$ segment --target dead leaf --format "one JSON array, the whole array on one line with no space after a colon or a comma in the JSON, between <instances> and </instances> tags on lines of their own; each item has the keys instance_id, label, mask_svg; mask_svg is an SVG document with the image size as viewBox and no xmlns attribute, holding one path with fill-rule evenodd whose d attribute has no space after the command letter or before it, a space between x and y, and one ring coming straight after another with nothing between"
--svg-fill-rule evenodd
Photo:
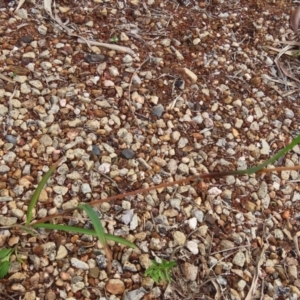
<instances>
[{"instance_id":1,"label":"dead leaf","mask_svg":"<svg viewBox=\"0 0 300 300\"><path fill-rule=\"evenodd\" d=\"M300 5L297 9L292 12L290 20L290 24L294 32L297 33L299 27L300 15Z\"/></svg>"}]
</instances>

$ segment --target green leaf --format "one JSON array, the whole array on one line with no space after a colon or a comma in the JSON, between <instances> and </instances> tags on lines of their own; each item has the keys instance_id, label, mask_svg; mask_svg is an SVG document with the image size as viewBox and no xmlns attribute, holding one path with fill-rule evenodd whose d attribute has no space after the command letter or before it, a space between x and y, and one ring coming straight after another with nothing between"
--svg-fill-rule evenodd
<instances>
[{"instance_id":1,"label":"green leaf","mask_svg":"<svg viewBox=\"0 0 300 300\"><path fill-rule=\"evenodd\" d=\"M105 233L105 236L107 240L109 240L122 244L131 248L137 248L136 245L129 241L123 238L113 235Z\"/></svg>"},{"instance_id":2,"label":"green leaf","mask_svg":"<svg viewBox=\"0 0 300 300\"><path fill-rule=\"evenodd\" d=\"M96 213L90 205L84 204L79 204L78 206L79 208L84 210L90 219L92 223L97 234L97 236L103 247L106 247L107 245L107 241L105 235L104 229L100 220Z\"/></svg>"},{"instance_id":3,"label":"green leaf","mask_svg":"<svg viewBox=\"0 0 300 300\"><path fill-rule=\"evenodd\" d=\"M0 279L4 278L7 274L9 269L10 263L9 261L2 261L0 264Z\"/></svg>"},{"instance_id":4,"label":"green leaf","mask_svg":"<svg viewBox=\"0 0 300 300\"><path fill-rule=\"evenodd\" d=\"M26 225L28 226L32 219L33 209L35 206L37 202L41 192L45 185L48 180L52 174L55 170L58 164L58 162L57 162L46 172L41 181L38 185L31 199L29 204L27 213L26 217L27 217L26 221Z\"/></svg>"},{"instance_id":5,"label":"green leaf","mask_svg":"<svg viewBox=\"0 0 300 300\"><path fill-rule=\"evenodd\" d=\"M8 256L9 258L14 249L12 248L6 249L8 248L3 248L5 249L1 249L0 252L0 260L1 260Z\"/></svg>"},{"instance_id":6,"label":"green leaf","mask_svg":"<svg viewBox=\"0 0 300 300\"><path fill-rule=\"evenodd\" d=\"M32 226L35 228L43 228L55 230L59 230L68 232L72 232L76 233L85 234L93 236L98 237L98 236L95 230L65 225L53 224L41 223L37 223ZM123 238L109 234L105 233L105 236L107 240L115 241L116 242L122 244L131 248L137 248L134 244L127 240Z\"/></svg>"},{"instance_id":7,"label":"green leaf","mask_svg":"<svg viewBox=\"0 0 300 300\"><path fill-rule=\"evenodd\" d=\"M149 276L157 283L162 282L166 282L166 281L170 282L171 280L171 268L175 266L177 262L171 261L170 262L163 259L161 263L162 264L158 264L156 261L152 261L152 265L146 270L144 274L145 276Z\"/></svg>"},{"instance_id":8,"label":"green leaf","mask_svg":"<svg viewBox=\"0 0 300 300\"><path fill-rule=\"evenodd\" d=\"M286 146L286 147L282 149L277 153L269 159L261 164L257 166L255 166L245 170L240 170L234 171L234 174L232 175L243 175L245 174L250 175L258 172L262 169L266 167L267 165L271 164L283 156L289 151L295 147L299 142L300 144L300 135L299 135L294 139L293 139L291 143Z\"/></svg>"}]
</instances>

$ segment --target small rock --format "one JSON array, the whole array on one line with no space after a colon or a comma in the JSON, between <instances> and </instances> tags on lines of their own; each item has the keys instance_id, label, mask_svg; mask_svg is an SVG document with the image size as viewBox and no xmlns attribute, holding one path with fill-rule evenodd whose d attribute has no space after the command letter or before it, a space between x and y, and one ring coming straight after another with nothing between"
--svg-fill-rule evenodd
<instances>
[{"instance_id":1,"label":"small rock","mask_svg":"<svg viewBox=\"0 0 300 300\"><path fill-rule=\"evenodd\" d=\"M122 63L129 64L133 62L133 58L128 54L126 54L123 58L122 60L124 62Z\"/></svg>"},{"instance_id":2,"label":"small rock","mask_svg":"<svg viewBox=\"0 0 300 300\"><path fill-rule=\"evenodd\" d=\"M57 261L58 260L65 258L68 254L68 252L66 248L64 247L66 246L60 245L57 252L56 257Z\"/></svg>"},{"instance_id":3,"label":"small rock","mask_svg":"<svg viewBox=\"0 0 300 300\"><path fill-rule=\"evenodd\" d=\"M134 214L134 215L130 223L130 230L134 230L136 229L138 225L138 221L139 219L137 214Z\"/></svg>"},{"instance_id":4,"label":"small rock","mask_svg":"<svg viewBox=\"0 0 300 300\"><path fill-rule=\"evenodd\" d=\"M186 245L186 246L192 254L197 255L199 252L198 243L194 241L188 241Z\"/></svg>"},{"instance_id":5,"label":"small rock","mask_svg":"<svg viewBox=\"0 0 300 300\"><path fill-rule=\"evenodd\" d=\"M123 266L124 271L135 272L137 272L137 270L136 266L128 261L126 261Z\"/></svg>"},{"instance_id":6,"label":"small rock","mask_svg":"<svg viewBox=\"0 0 300 300\"><path fill-rule=\"evenodd\" d=\"M88 264L78 259L73 257L72 259L71 257L71 265L76 268L79 269L85 270L89 270L89 268Z\"/></svg>"},{"instance_id":7,"label":"small rock","mask_svg":"<svg viewBox=\"0 0 300 300\"><path fill-rule=\"evenodd\" d=\"M295 118L294 117L294 113L291 109L287 108L284 109L285 117L289 119Z\"/></svg>"},{"instance_id":8,"label":"small rock","mask_svg":"<svg viewBox=\"0 0 300 300\"><path fill-rule=\"evenodd\" d=\"M35 300L36 298L36 292L34 291L29 291L31 292L26 292L24 296L24 300Z\"/></svg>"},{"instance_id":9,"label":"small rock","mask_svg":"<svg viewBox=\"0 0 300 300\"><path fill-rule=\"evenodd\" d=\"M84 282L76 282L75 284L71 284L71 290L74 294L75 293L83 289L85 286Z\"/></svg>"},{"instance_id":10,"label":"small rock","mask_svg":"<svg viewBox=\"0 0 300 300\"><path fill-rule=\"evenodd\" d=\"M247 283L245 283L247 282L243 280L239 280L237 284L237 287L239 291L242 291L245 287Z\"/></svg>"},{"instance_id":11,"label":"small rock","mask_svg":"<svg viewBox=\"0 0 300 300\"><path fill-rule=\"evenodd\" d=\"M298 277L298 275L297 266L295 265L290 265L292 266L288 266L288 273L295 279L299 278Z\"/></svg>"},{"instance_id":12,"label":"small rock","mask_svg":"<svg viewBox=\"0 0 300 300\"><path fill-rule=\"evenodd\" d=\"M83 194L91 193L92 191L92 190L89 183L83 183L81 186L81 190Z\"/></svg>"},{"instance_id":13,"label":"small rock","mask_svg":"<svg viewBox=\"0 0 300 300\"><path fill-rule=\"evenodd\" d=\"M17 142L17 138L12 135L6 135L5 138L7 141L7 142L15 145Z\"/></svg>"},{"instance_id":14,"label":"small rock","mask_svg":"<svg viewBox=\"0 0 300 300\"><path fill-rule=\"evenodd\" d=\"M191 264L187 262L185 262L184 265L184 270L185 278L189 279L187 280L195 281L197 277L198 273L198 267Z\"/></svg>"},{"instance_id":15,"label":"small rock","mask_svg":"<svg viewBox=\"0 0 300 300\"><path fill-rule=\"evenodd\" d=\"M163 245L162 247L162 243L160 239L158 238L151 238L149 246L150 249L158 251L162 249Z\"/></svg>"},{"instance_id":16,"label":"small rock","mask_svg":"<svg viewBox=\"0 0 300 300\"><path fill-rule=\"evenodd\" d=\"M110 75L110 76L114 77L119 76L119 72L117 68L118 67L112 66L108 68Z\"/></svg>"},{"instance_id":17,"label":"small rock","mask_svg":"<svg viewBox=\"0 0 300 300\"><path fill-rule=\"evenodd\" d=\"M43 70L48 70L52 68L52 64L51 63L47 61L42 61L40 65Z\"/></svg>"},{"instance_id":18,"label":"small rock","mask_svg":"<svg viewBox=\"0 0 300 300\"><path fill-rule=\"evenodd\" d=\"M181 246L185 244L186 240L186 236L181 232L179 231L175 231L173 234L174 241L179 245Z\"/></svg>"},{"instance_id":19,"label":"small rock","mask_svg":"<svg viewBox=\"0 0 300 300\"><path fill-rule=\"evenodd\" d=\"M178 148L182 149L183 148L188 144L189 140L185 137L181 137L178 142Z\"/></svg>"},{"instance_id":20,"label":"small rock","mask_svg":"<svg viewBox=\"0 0 300 300\"><path fill-rule=\"evenodd\" d=\"M68 187L62 186L54 186L53 189L54 192L59 195L66 195L68 191Z\"/></svg>"},{"instance_id":21,"label":"small rock","mask_svg":"<svg viewBox=\"0 0 300 300\"><path fill-rule=\"evenodd\" d=\"M161 117L164 112L164 108L163 105L160 104L156 106L152 109L152 114L153 114L159 118Z\"/></svg>"},{"instance_id":22,"label":"small rock","mask_svg":"<svg viewBox=\"0 0 300 300\"><path fill-rule=\"evenodd\" d=\"M282 231L283 230L277 229L275 229L274 232L274 236L276 239L283 240L284 239L284 235Z\"/></svg>"},{"instance_id":23,"label":"small rock","mask_svg":"<svg viewBox=\"0 0 300 300\"><path fill-rule=\"evenodd\" d=\"M46 134L42 136L39 141L40 141L40 143L46 147L48 146L52 146L53 142L52 138L48 135Z\"/></svg>"},{"instance_id":24,"label":"small rock","mask_svg":"<svg viewBox=\"0 0 300 300\"><path fill-rule=\"evenodd\" d=\"M254 203L250 201L246 201L245 204L245 208L247 211L254 212L256 209L256 204L254 204Z\"/></svg>"},{"instance_id":25,"label":"small rock","mask_svg":"<svg viewBox=\"0 0 300 300\"><path fill-rule=\"evenodd\" d=\"M197 218L195 217L191 218L188 220L189 229L190 228L191 230L195 230L197 225Z\"/></svg>"},{"instance_id":26,"label":"small rock","mask_svg":"<svg viewBox=\"0 0 300 300\"><path fill-rule=\"evenodd\" d=\"M19 283L16 283L12 285L11 288L12 291L18 291L20 293L25 293L26 290L24 286Z\"/></svg>"},{"instance_id":27,"label":"small rock","mask_svg":"<svg viewBox=\"0 0 300 300\"><path fill-rule=\"evenodd\" d=\"M122 150L121 155L123 158L127 159L131 159L135 156L135 152L132 150L127 148L127 149Z\"/></svg>"},{"instance_id":28,"label":"small rock","mask_svg":"<svg viewBox=\"0 0 300 300\"><path fill-rule=\"evenodd\" d=\"M189 167L185 164L181 163L178 167L178 171L180 174L184 174L185 175L189 174Z\"/></svg>"},{"instance_id":29,"label":"small rock","mask_svg":"<svg viewBox=\"0 0 300 300\"><path fill-rule=\"evenodd\" d=\"M230 291L230 299L233 300L241 300L241 298L238 292L235 290L231 288Z\"/></svg>"},{"instance_id":30,"label":"small rock","mask_svg":"<svg viewBox=\"0 0 300 300\"><path fill-rule=\"evenodd\" d=\"M193 211L192 215L196 218L199 223L202 223L204 218L204 214L203 212L199 210L194 210L196 211Z\"/></svg>"},{"instance_id":31,"label":"small rock","mask_svg":"<svg viewBox=\"0 0 300 300\"><path fill-rule=\"evenodd\" d=\"M48 30L46 26L42 24L43 25L41 25L37 27L38 32L42 35L46 35Z\"/></svg>"},{"instance_id":32,"label":"small rock","mask_svg":"<svg viewBox=\"0 0 300 300\"><path fill-rule=\"evenodd\" d=\"M213 120L209 118L205 118L204 120L204 124L206 128L211 128L215 125L214 124Z\"/></svg>"},{"instance_id":33,"label":"small rock","mask_svg":"<svg viewBox=\"0 0 300 300\"><path fill-rule=\"evenodd\" d=\"M221 248L224 250L231 249L235 247L235 244L231 241L225 239L221 241L220 244Z\"/></svg>"},{"instance_id":34,"label":"small rock","mask_svg":"<svg viewBox=\"0 0 300 300\"><path fill-rule=\"evenodd\" d=\"M105 55L97 54L88 54L84 57L84 61L88 63L101 63L107 60L107 57Z\"/></svg>"},{"instance_id":35,"label":"small rock","mask_svg":"<svg viewBox=\"0 0 300 300\"><path fill-rule=\"evenodd\" d=\"M260 149L260 153L263 155L269 155L270 150L270 146L266 140L264 138L263 140L262 138L261 143L262 148Z\"/></svg>"},{"instance_id":36,"label":"small rock","mask_svg":"<svg viewBox=\"0 0 300 300\"><path fill-rule=\"evenodd\" d=\"M132 209L128 209L130 210L126 210L124 211L120 220L125 224L128 225L131 221L133 217L134 213L134 210Z\"/></svg>"},{"instance_id":37,"label":"small rock","mask_svg":"<svg viewBox=\"0 0 300 300\"><path fill-rule=\"evenodd\" d=\"M134 290L133 290L129 292L124 295L124 299L122 300L141 300L147 292L142 286L141 288Z\"/></svg>"},{"instance_id":38,"label":"small rock","mask_svg":"<svg viewBox=\"0 0 300 300\"><path fill-rule=\"evenodd\" d=\"M232 263L238 266L243 267L246 260L245 256L243 252L239 251L234 257L232 261Z\"/></svg>"},{"instance_id":39,"label":"small rock","mask_svg":"<svg viewBox=\"0 0 300 300\"><path fill-rule=\"evenodd\" d=\"M162 39L160 43L161 43L161 45L165 47L169 47L171 44L171 39L167 38L163 39Z\"/></svg>"},{"instance_id":40,"label":"small rock","mask_svg":"<svg viewBox=\"0 0 300 300\"><path fill-rule=\"evenodd\" d=\"M21 38L17 41L20 42L28 44L32 42L33 41L33 37L30 35L24 35L26 36L20 37ZM20 73L14 72L18 74Z\"/></svg>"},{"instance_id":41,"label":"small rock","mask_svg":"<svg viewBox=\"0 0 300 300\"><path fill-rule=\"evenodd\" d=\"M265 181L262 181L259 187L257 194L259 198L260 199L261 199L265 198L268 192L268 187Z\"/></svg>"},{"instance_id":42,"label":"small rock","mask_svg":"<svg viewBox=\"0 0 300 300\"><path fill-rule=\"evenodd\" d=\"M12 79L16 82L21 83L21 84L26 82L27 80L27 76L23 75L17 75Z\"/></svg>"},{"instance_id":43,"label":"small rock","mask_svg":"<svg viewBox=\"0 0 300 300\"><path fill-rule=\"evenodd\" d=\"M125 285L124 282L119 279L109 279L106 285L106 290L110 293L114 295L118 295L123 294L125 289Z\"/></svg>"},{"instance_id":44,"label":"small rock","mask_svg":"<svg viewBox=\"0 0 300 300\"><path fill-rule=\"evenodd\" d=\"M191 79L193 83L196 83L198 79L197 75L187 68L183 68L183 70L187 76Z\"/></svg>"},{"instance_id":45,"label":"small rock","mask_svg":"<svg viewBox=\"0 0 300 300\"><path fill-rule=\"evenodd\" d=\"M9 217L1 216L0 214L0 225L5 226L10 226L16 224L18 219L16 218L18 217Z\"/></svg>"},{"instance_id":46,"label":"small rock","mask_svg":"<svg viewBox=\"0 0 300 300\"><path fill-rule=\"evenodd\" d=\"M99 278L100 271L98 267L92 267L94 268L90 268L89 272L89 276L92 278Z\"/></svg>"},{"instance_id":47,"label":"small rock","mask_svg":"<svg viewBox=\"0 0 300 300\"><path fill-rule=\"evenodd\" d=\"M15 158L16 158L16 154L13 152L11 151L9 152L2 157L5 163L10 163L14 162Z\"/></svg>"},{"instance_id":48,"label":"small rock","mask_svg":"<svg viewBox=\"0 0 300 300\"><path fill-rule=\"evenodd\" d=\"M53 242L48 242L44 244L42 244L43 254L46 255L50 255L54 250L55 252L56 246L57 245Z\"/></svg>"},{"instance_id":49,"label":"small rock","mask_svg":"<svg viewBox=\"0 0 300 300\"><path fill-rule=\"evenodd\" d=\"M148 269L151 265L152 263L149 257L149 254L143 254L139 255L139 262L141 266L145 269Z\"/></svg>"}]
</instances>

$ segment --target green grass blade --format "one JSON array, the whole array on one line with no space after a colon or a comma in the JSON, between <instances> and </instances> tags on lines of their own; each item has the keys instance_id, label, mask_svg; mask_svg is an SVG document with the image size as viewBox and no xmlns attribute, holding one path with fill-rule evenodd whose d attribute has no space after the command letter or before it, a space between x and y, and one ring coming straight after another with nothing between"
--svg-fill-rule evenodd
<instances>
[{"instance_id":1,"label":"green grass blade","mask_svg":"<svg viewBox=\"0 0 300 300\"><path fill-rule=\"evenodd\" d=\"M4 261L0 263L0 279L4 278L8 272L10 264L10 262L8 261Z\"/></svg>"},{"instance_id":2,"label":"green grass blade","mask_svg":"<svg viewBox=\"0 0 300 300\"><path fill-rule=\"evenodd\" d=\"M93 236L98 237L98 236L95 230L88 229L77 227L72 226L55 224L42 223L38 223L33 225L33 227L38 228L42 228L56 230L64 231L90 235ZM106 240L110 240L122 244L131 248L136 248L136 246L132 243L123 238L109 234L105 233L105 236Z\"/></svg>"},{"instance_id":3,"label":"green grass blade","mask_svg":"<svg viewBox=\"0 0 300 300\"><path fill-rule=\"evenodd\" d=\"M113 235L105 233L105 236L107 240L109 240L122 244L131 248L137 248L136 245L129 241L123 238Z\"/></svg>"},{"instance_id":4,"label":"green grass blade","mask_svg":"<svg viewBox=\"0 0 300 300\"><path fill-rule=\"evenodd\" d=\"M250 175L257 172L268 165L271 164L283 156L289 151L293 148L299 143L300 143L300 135L299 135L294 139L293 139L291 143L286 146L286 147L282 149L272 157L266 161L259 165L248 169L248 173L246 174Z\"/></svg>"},{"instance_id":5,"label":"green grass blade","mask_svg":"<svg viewBox=\"0 0 300 300\"><path fill-rule=\"evenodd\" d=\"M41 192L45 185L48 180L57 167L58 163L55 163L46 173L43 177L41 181L38 185L31 199L29 204L27 213L26 218L26 226L28 226L32 219L33 209L35 206L37 202Z\"/></svg>"},{"instance_id":6,"label":"green grass blade","mask_svg":"<svg viewBox=\"0 0 300 300\"><path fill-rule=\"evenodd\" d=\"M244 174L250 175L258 172L262 169L266 167L267 165L271 164L283 156L294 147L298 144L300 143L300 135L299 135L294 139L293 139L291 143L286 146L286 147L282 149L268 160L256 166L249 168L245 170L237 170L232 172L231 175L246 175Z\"/></svg>"},{"instance_id":7,"label":"green grass blade","mask_svg":"<svg viewBox=\"0 0 300 300\"><path fill-rule=\"evenodd\" d=\"M90 205L84 204L79 204L78 206L79 208L84 210L90 219L90 220L92 223L97 234L97 236L99 240L104 248L107 246L107 243L105 235L104 229L100 220L96 213Z\"/></svg>"}]
</instances>

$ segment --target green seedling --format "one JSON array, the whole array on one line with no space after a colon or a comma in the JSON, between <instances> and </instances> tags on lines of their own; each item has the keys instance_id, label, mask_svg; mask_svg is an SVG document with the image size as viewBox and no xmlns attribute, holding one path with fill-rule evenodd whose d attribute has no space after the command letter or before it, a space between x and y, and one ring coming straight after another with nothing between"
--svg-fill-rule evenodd
<instances>
[{"instance_id":1,"label":"green seedling","mask_svg":"<svg viewBox=\"0 0 300 300\"><path fill-rule=\"evenodd\" d=\"M162 261L159 265L155 260L152 261L152 265L146 270L144 274L145 276L149 276L157 283L170 283L171 281L171 270L175 265L176 267L176 262L174 261L169 261L162 259Z\"/></svg>"},{"instance_id":2,"label":"green seedling","mask_svg":"<svg viewBox=\"0 0 300 300\"><path fill-rule=\"evenodd\" d=\"M110 40L110 42L115 43L119 42L118 41L118 38L115 34Z\"/></svg>"},{"instance_id":3,"label":"green seedling","mask_svg":"<svg viewBox=\"0 0 300 300\"><path fill-rule=\"evenodd\" d=\"M4 278L7 273L9 269L10 263L10 257L15 250L14 248L5 248L0 250L0 279Z\"/></svg>"},{"instance_id":4,"label":"green seedling","mask_svg":"<svg viewBox=\"0 0 300 300\"><path fill-rule=\"evenodd\" d=\"M31 224L32 219L33 215L33 211L36 205L39 198L40 194L46 183L55 170L59 162L55 163L44 176L38 185L33 195L29 204L28 209L26 216L26 221L25 225L19 225L19 228L30 234L35 235L35 228L43 228L53 230L59 230L69 232L92 235L98 238L106 254L107 258L107 262L108 270L111 271L111 265L112 257L111 252L108 246L107 241L113 241L124 245L132 248L136 248L135 244L123 238L109 234L105 233L103 226L96 213L90 205L86 204L79 204L78 209L84 210L87 215L90 219L93 225L94 229L92 230L74 226L63 225L46 223L37 223ZM17 256L17 251L15 247L13 248L5 248L0 250L0 279L5 277L9 270L10 262L10 257L14 252Z\"/></svg>"}]
</instances>

